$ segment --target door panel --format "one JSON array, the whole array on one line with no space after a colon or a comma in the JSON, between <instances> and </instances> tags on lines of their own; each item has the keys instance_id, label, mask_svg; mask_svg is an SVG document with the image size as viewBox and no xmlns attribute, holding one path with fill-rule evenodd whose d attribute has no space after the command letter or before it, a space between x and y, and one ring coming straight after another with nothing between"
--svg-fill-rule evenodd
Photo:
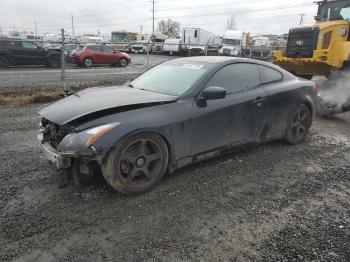
<instances>
[{"instance_id":1,"label":"door panel","mask_svg":"<svg viewBox=\"0 0 350 262\"><path fill-rule=\"evenodd\" d=\"M193 154L197 154L221 148L228 148L248 143L252 143L260 141L260 136L264 127L267 114L266 97L266 91L260 87L261 81L260 75L257 64L249 62L228 64L220 68L207 83L206 87L215 86L225 88L227 92L226 99L217 100L196 102L193 107L192 146Z\"/></svg>"},{"instance_id":2,"label":"door panel","mask_svg":"<svg viewBox=\"0 0 350 262\"><path fill-rule=\"evenodd\" d=\"M102 51L100 46L98 45L91 45L90 47L89 45L90 56L92 56L92 58L95 64L103 64L104 62L104 53Z\"/></svg>"},{"instance_id":3,"label":"door panel","mask_svg":"<svg viewBox=\"0 0 350 262\"><path fill-rule=\"evenodd\" d=\"M119 60L118 55L114 53L116 51L112 48L107 46L101 46L101 47L103 54L103 63L108 64L114 64L119 62Z\"/></svg>"},{"instance_id":4,"label":"door panel","mask_svg":"<svg viewBox=\"0 0 350 262\"><path fill-rule=\"evenodd\" d=\"M234 94L228 95L225 99L200 102L195 102L192 111L192 153L195 155L208 152L222 148L231 148L240 145L259 141L260 135L264 126L267 113L267 107L265 102L266 96L265 90L260 88L244 91Z\"/></svg>"},{"instance_id":5,"label":"door panel","mask_svg":"<svg viewBox=\"0 0 350 262\"><path fill-rule=\"evenodd\" d=\"M23 59L25 60L25 64L30 65L42 65L46 63L45 59L46 55L46 53L45 49L39 47L33 43L29 41L22 41L22 51Z\"/></svg>"}]
</instances>

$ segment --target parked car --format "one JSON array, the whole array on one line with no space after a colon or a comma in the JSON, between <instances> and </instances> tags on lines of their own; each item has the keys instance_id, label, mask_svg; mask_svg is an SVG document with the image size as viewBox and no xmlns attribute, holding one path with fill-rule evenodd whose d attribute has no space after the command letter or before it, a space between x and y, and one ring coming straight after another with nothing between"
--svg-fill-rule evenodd
<instances>
[{"instance_id":1,"label":"parked car","mask_svg":"<svg viewBox=\"0 0 350 262\"><path fill-rule=\"evenodd\" d=\"M150 51L148 52L152 52L152 47L153 43L150 41L146 40L142 40L135 43L130 46L130 52L133 53L137 54L140 53L144 54L147 53L147 49ZM148 48L146 47L149 46Z\"/></svg>"},{"instance_id":2,"label":"parked car","mask_svg":"<svg viewBox=\"0 0 350 262\"><path fill-rule=\"evenodd\" d=\"M104 64L126 66L131 62L130 56L123 52L118 51L111 47L110 46L94 44L89 44L91 45L86 45L80 46L72 53L70 57L74 61L79 65L87 67L91 67L95 65L99 65Z\"/></svg>"},{"instance_id":3,"label":"parked car","mask_svg":"<svg viewBox=\"0 0 350 262\"><path fill-rule=\"evenodd\" d=\"M66 44L64 45L65 51L64 50L65 54L66 61L67 61L71 62L71 55L79 46L79 44ZM54 44L56 45L47 46L46 49L56 50L61 51L62 47L62 45L60 44Z\"/></svg>"},{"instance_id":4,"label":"parked car","mask_svg":"<svg viewBox=\"0 0 350 262\"><path fill-rule=\"evenodd\" d=\"M297 144L304 140L312 123L314 108L314 101L319 87L311 81L302 81L286 71L274 65L255 60L225 57L194 57L177 59L160 64L147 71L123 87L93 88L81 91L42 109L39 113L42 118L39 139L42 150L47 159L53 162L63 175L71 169L74 177L80 172L86 172L94 166L101 168L103 176L110 186L125 194L138 194L150 189L163 178L165 171L172 172L181 167L229 152L243 146L259 144L274 140L284 139L290 143Z\"/></svg>"},{"instance_id":5,"label":"parked car","mask_svg":"<svg viewBox=\"0 0 350 262\"><path fill-rule=\"evenodd\" d=\"M9 66L28 65L42 65L51 67L55 68L60 67L61 63L61 54L60 50L46 49L29 40L9 39L0 39L0 67L5 68Z\"/></svg>"}]
</instances>

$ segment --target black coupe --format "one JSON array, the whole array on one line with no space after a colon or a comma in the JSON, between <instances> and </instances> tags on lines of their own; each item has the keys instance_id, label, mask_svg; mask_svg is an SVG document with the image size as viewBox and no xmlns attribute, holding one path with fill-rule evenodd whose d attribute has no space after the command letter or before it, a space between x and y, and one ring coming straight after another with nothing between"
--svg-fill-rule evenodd
<instances>
[{"instance_id":1,"label":"black coupe","mask_svg":"<svg viewBox=\"0 0 350 262\"><path fill-rule=\"evenodd\" d=\"M226 153L245 145L250 146L278 139L284 139L293 144L303 141L311 126L314 107L314 100L318 91L318 85L312 82L299 79L280 68L268 63L248 59L221 57L192 57L173 60L157 65L122 87L92 88L81 91L44 108L39 113L42 117L39 139L42 150L46 158L55 164L62 174L73 173L73 178L77 179L77 174L87 174L97 167L101 169L104 177L110 186L123 193L130 194L142 193L151 188L162 179L165 172L171 172L186 165Z\"/></svg>"}]
</instances>

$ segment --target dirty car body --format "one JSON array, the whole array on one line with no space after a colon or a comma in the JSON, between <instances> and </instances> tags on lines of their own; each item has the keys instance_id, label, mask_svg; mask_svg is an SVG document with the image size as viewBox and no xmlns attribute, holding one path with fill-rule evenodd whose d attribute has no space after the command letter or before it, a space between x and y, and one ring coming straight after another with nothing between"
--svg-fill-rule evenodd
<instances>
[{"instance_id":1,"label":"dirty car body","mask_svg":"<svg viewBox=\"0 0 350 262\"><path fill-rule=\"evenodd\" d=\"M247 145L253 145L284 138L292 117L301 104L306 106L312 115L315 94L310 81L302 81L285 71L273 65L259 61L239 58L219 57L194 57L178 59L166 62L151 69L132 81L131 84L120 87L92 88L81 91L42 109L39 113L42 117L39 139L45 156L61 170L66 170L78 165L88 166L92 163L102 167L112 151L126 139L139 134L155 134L164 140L169 156L166 160L166 169L171 172L183 166L219 155ZM142 159L138 159L135 165L142 164ZM87 168L75 167L81 172Z\"/></svg>"}]
</instances>

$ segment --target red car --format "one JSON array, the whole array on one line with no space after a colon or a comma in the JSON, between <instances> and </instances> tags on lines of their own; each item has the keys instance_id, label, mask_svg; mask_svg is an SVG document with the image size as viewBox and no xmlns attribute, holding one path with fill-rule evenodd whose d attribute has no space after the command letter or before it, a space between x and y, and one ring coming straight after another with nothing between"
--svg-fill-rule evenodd
<instances>
[{"instance_id":1,"label":"red car","mask_svg":"<svg viewBox=\"0 0 350 262\"><path fill-rule=\"evenodd\" d=\"M72 53L70 57L74 61L79 65L87 67L91 67L94 65L108 64L111 65L119 65L124 67L128 65L131 61L129 55L123 52L118 51L109 46L93 44L94 45L88 45L80 46Z\"/></svg>"}]
</instances>

